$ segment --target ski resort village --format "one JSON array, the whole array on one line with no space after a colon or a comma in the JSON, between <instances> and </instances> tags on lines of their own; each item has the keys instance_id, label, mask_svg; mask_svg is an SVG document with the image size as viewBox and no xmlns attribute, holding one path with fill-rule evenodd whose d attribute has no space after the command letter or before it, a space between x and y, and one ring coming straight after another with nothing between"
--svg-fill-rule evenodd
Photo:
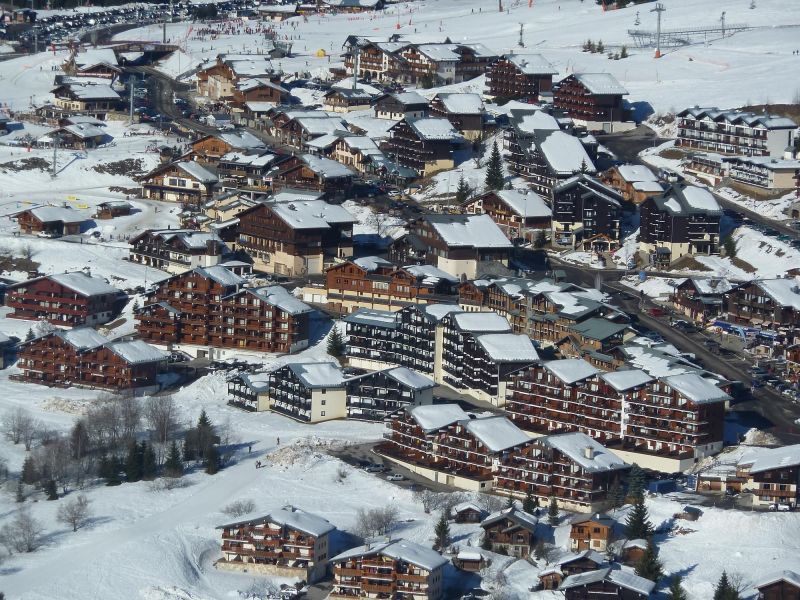
<instances>
[{"instance_id":1,"label":"ski resort village","mask_svg":"<svg viewBox=\"0 0 800 600\"><path fill-rule=\"evenodd\" d=\"M794 0L176 0L142 3L33 0L0 3L0 600L800 600L800 2Z\"/></svg>"}]
</instances>

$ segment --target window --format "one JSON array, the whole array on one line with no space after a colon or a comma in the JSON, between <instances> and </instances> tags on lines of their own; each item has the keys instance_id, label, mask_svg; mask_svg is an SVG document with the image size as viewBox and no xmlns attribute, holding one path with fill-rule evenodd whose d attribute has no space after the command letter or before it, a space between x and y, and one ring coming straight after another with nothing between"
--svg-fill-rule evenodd
<instances>
[{"instance_id":1,"label":"window","mask_svg":"<svg viewBox=\"0 0 800 600\"><path fill-rule=\"evenodd\" d=\"M321 405L324 406L326 405L326 400L321 400Z\"/></svg>"},{"instance_id":2,"label":"window","mask_svg":"<svg viewBox=\"0 0 800 600\"><path fill-rule=\"evenodd\" d=\"M326 415L325 411L321 411L320 415L323 417Z\"/></svg>"}]
</instances>

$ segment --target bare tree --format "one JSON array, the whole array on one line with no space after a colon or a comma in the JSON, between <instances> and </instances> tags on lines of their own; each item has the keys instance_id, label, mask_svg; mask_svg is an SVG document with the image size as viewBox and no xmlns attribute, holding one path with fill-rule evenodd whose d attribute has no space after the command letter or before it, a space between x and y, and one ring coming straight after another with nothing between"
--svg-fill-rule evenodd
<instances>
[{"instance_id":1,"label":"bare tree","mask_svg":"<svg viewBox=\"0 0 800 600\"><path fill-rule=\"evenodd\" d=\"M360 508L357 512L356 516L355 533L361 537L366 538L388 534L397 522L398 514L397 508L391 504L381 508L367 509Z\"/></svg>"},{"instance_id":2,"label":"bare tree","mask_svg":"<svg viewBox=\"0 0 800 600\"><path fill-rule=\"evenodd\" d=\"M254 501L249 499L241 499L233 502L224 507L221 511L225 514L232 517L238 517L253 512L256 507Z\"/></svg>"},{"instance_id":3,"label":"bare tree","mask_svg":"<svg viewBox=\"0 0 800 600\"><path fill-rule=\"evenodd\" d=\"M28 426L28 422L32 420L31 415L23 408L18 406L10 409L4 414L3 421L3 430L8 439L15 444L19 444L23 438L23 432Z\"/></svg>"},{"instance_id":4,"label":"bare tree","mask_svg":"<svg viewBox=\"0 0 800 600\"><path fill-rule=\"evenodd\" d=\"M21 553L26 552L33 552L38 548L41 542L41 534L43 530L41 523L32 516L28 507L23 507L18 510L13 521L5 525L0 531L0 544L6 547L9 553L16 552Z\"/></svg>"},{"instance_id":5,"label":"bare tree","mask_svg":"<svg viewBox=\"0 0 800 600\"><path fill-rule=\"evenodd\" d=\"M158 443L164 444L170 440L177 428L178 418L178 412L176 404L172 396L161 396L159 397L149 397L145 404L144 412L148 425L153 432L153 439Z\"/></svg>"},{"instance_id":6,"label":"bare tree","mask_svg":"<svg viewBox=\"0 0 800 600\"><path fill-rule=\"evenodd\" d=\"M42 425L39 420L28 415L22 422L21 435L21 441L23 442L26 451L30 451L32 449L33 443L39 435L42 429Z\"/></svg>"},{"instance_id":7,"label":"bare tree","mask_svg":"<svg viewBox=\"0 0 800 600\"><path fill-rule=\"evenodd\" d=\"M493 513L504 508L506 503L503 499L497 496L486 494L478 494L477 502L481 508L489 513Z\"/></svg>"},{"instance_id":8,"label":"bare tree","mask_svg":"<svg viewBox=\"0 0 800 600\"><path fill-rule=\"evenodd\" d=\"M393 221L390 215L384 212L377 210L373 206L372 212L367 221L369 225L374 226L379 237L387 237L390 228L392 227Z\"/></svg>"},{"instance_id":9,"label":"bare tree","mask_svg":"<svg viewBox=\"0 0 800 600\"><path fill-rule=\"evenodd\" d=\"M71 464L72 462L70 444L66 439L59 438L48 444L39 448L36 454L36 461L62 489L65 495L68 491L68 486L72 477Z\"/></svg>"},{"instance_id":10,"label":"bare tree","mask_svg":"<svg viewBox=\"0 0 800 600\"><path fill-rule=\"evenodd\" d=\"M421 489L413 492L413 498L422 505L424 512L428 514L436 507L437 497L436 493L427 489Z\"/></svg>"},{"instance_id":11,"label":"bare tree","mask_svg":"<svg viewBox=\"0 0 800 600\"><path fill-rule=\"evenodd\" d=\"M119 406L119 414L121 422L122 438L127 441L135 438L136 433L139 429L142 417L142 409L139 401L134 395L125 395L117 398Z\"/></svg>"},{"instance_id":12,"label":"bare tree","mask_svg":"<svg viewBox=\"0 0 800 600\"><path fill-rule=\"evenodd\" d=\"M71 526L74 533L75 531L86 523L90 515L90 502L85 495L81 494L71 500L64 501L58 509L57 517L58 521Z\"/></svg>"},{"instance_id":13,"label":"bare tree","mask_svg":"<svg viewBox=\"0 0 800 600\"><path fill-rule=\"evenodd\" d=\"M453 492L451 493L441 493L436 495L435 504L435 508L441 511L449 518L454 507L466 500L466 494L459 492Z\"/></svg>"}]
</instances>

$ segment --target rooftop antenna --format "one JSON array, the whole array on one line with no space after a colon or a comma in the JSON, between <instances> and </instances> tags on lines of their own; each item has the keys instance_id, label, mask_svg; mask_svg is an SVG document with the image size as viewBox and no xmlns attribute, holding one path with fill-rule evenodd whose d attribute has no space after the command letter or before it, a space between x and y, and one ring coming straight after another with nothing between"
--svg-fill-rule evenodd
<instances>
[{"instance_id":1,"label":"rooftop antenna","mask_svg":"<svg viewBox=\"0 0 800 600\"><path fill-rule=\"evenodd\" d=\"M520 28L519 31L519 38L518 43L519 47L520 47L524 48L524 44L523 35L524 25L523 23L519 23Z\"/></svg>"},{"instance_id":2,"label":"rooftop antenna","mask_svg":"<svg viewBox=\"0 0 800 600\"><path fill-rule=\"evenodd\" d=\"M654 8L650 12L657 12L657 24L656 41L656 45L655 58L659 58L662 56L661 51L660 42L661 44L661 24L662 14L666 9L662 3L658 2Z\"/></svg>"}]
</instances>

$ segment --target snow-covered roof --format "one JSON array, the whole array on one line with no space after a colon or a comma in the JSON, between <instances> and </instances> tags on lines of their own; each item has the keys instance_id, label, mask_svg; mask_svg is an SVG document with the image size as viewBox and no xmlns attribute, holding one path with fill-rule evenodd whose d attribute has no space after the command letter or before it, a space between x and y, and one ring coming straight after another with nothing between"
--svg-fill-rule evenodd
<instances>
[{"instance_id":1,"label":"snow-covered roof","mask_svg":"<svg viewBox=\"0 0 800 600\"><path fill-rule=\"evenodd\" d=\"M647 539L638 538L636 539L626 541L623 547L625 549L632 548L636 548L647 549Z\"/></svg>"},{"instance_id":2,"label":"snow-covered roof","mask_svg":"<svg viewBox=\"0 0 800 600\"><path fill-rule=\"evenodd\" d=\"M313 308L296 297L284 288L278 285L253 288L246 288L243 292L252 294L271 305L291 315L297 315L314 311Z\"/></svg>"},{"instance_id":3,"label":"snow-covered roof","mask_svg":"<svg viewBox=\"0 0 800 600\"><path fill-rule=\"evenodd\" d=\"M195 161L180 161L173 164L175 167L187 174L187 175L201 183L214 183L218 181L218 176Z\"/></svg>"},{"instance_id":4,"label":"snow-covered roof","mask_svg":"<svg viewBox=\"0 0 800 600\"><path fill-rule=\"evenodd\" d=\"M512 244L498 226L489 215L483 214L479 215L428 215L424 217L447 245L451 247L497 248L511 248Z\"/></svg>"},{"instance_id":5,"label":"snow-covered roof","mask_svg":"<svg viewBox=\"0 0 800 600\"><path fill-rule=\"evenodd\" d=\"M267 523L272 523L294 529L316 537L324 535L334 530L335 526L323 518L290 505L271 511L269 514L253 518L249 518L219 526L217 529L228 528Z\"/></svg>"},{"instance_id":6,"label":"snow-covered roof","mask_svg":"<svg viewBox=\"0 0 800 600\"><path fill-rule=\"evenodd\" d=\"M365 257L358 258L351 260L354 264L369 272L373 272L383 266L392 267L393 263L383 258L376 256L367 256Z\"/></svg>"},{"instance_id":7,"label":"snow-covered roof","mask_svg":"<svg viewBox=\"0 0 800 600\"><path fill-rule=\"evenodd\" d=\"M82 140L93 138L100 138L106 136L107 134L104 130L94 124L86 123L76 123L67 125L55 130L56 132L61 131L69 133Z\"/></svg>"},{"instance_id":8,"label":"snow-covered roof","mask_svg":"<svg viewBox=\"0 0 800 600\"><path fill-rule=\"evenodd\" d=\"M435 96L434 100L438 98L447 112L453 114L481 115L484 111L484 105L480 95L473 93L440 93Z\"/></svg>"},{"instance_id":9,"label":"snow-covered roof","mask_svg":"<svg viewBox=\"0 0 800 600\"><path fill-rule=\"evenodd\" d=\"M595 173L596 169L584 146L578 138L559 130L549 132L544 138L536 142L544 158L556 174L569 174L581 172L582 168L586 173Z\"/></svg>"},{"instance_id":10,"label":"snow-covered roof","mask_svg":"<svg viewBox=\"0 0 800 600\"><path fill-rule=\"evenodd\" d=\"M219 265L214 265L207 267L196 267L193 271L205 278L208 278L224 286L239 286L244 284L246 280L223 266Z\"/></svg>"},{"instance_id":11,"label":"snow-covered roof","mask_svg":"<svg viewBox=\"0 0 800 600\"><path fill-rule=\"evenodd\" d=\"M361 308L349 314L342 319L345 323L349 323L369 325L384 328L396 329L399 324L397 319L397 315L395 312L376 309Z\"/></svg>"},{"instance_id":12,"label":"snow-covered roof","mask_svg":"<svg viewBox=\"0 0 800 600\"><path fill-rule=\"evenodd\" d=\"M608 73L579 73L574 75L576 80L580 82L590 93L600 95L628 95L629 93L617 80L614 76Z\"/></svg>"},{"instance_id":13,"label":"snow-covered roof","mask_svg":"<svg viewBox=\"0 0 800 600\"><path fill-rule=\"evenodd\" d=\"M324 113L321 115L310 115L305 113L301 116L299 116L294 119L309 135L316 136L324 135L346 130L346 124L340 117L331 117Z\"/></svg>"},{"instance_id":14,"label":"snow-covered roof","mask_svg":"<svg viewBox=\"0 0 800 600\"><path fill-rule=\"evenodd\" d=\"M483 311L477 312L460 312L452 316L452 320L460 330L471 332L507 332L511 330L510 325L506 317L494 312Z\"/></svg>"},{"instance_id":15,"label":"snow-covered roof","mask_svg":"<svg viewBox=\"0 0 800 600\"><path fill-rule=\"evenodd\" d=\"M106 84L84 83L77 83L73 82L66 85L77 99L84 100L101 100L105 99L116 100L120 99L119 94Z\"/></svg>"},{"instance_id":16,"label":"snow-covered roof","mask_svg":"<svg viewBox=\"0 0 800 600\"><path fill-rule=\"evenodd\" d=\"M355 174L350 168L336 161L323 157L310 154L303 154L301 160L315 173L321 176L325 179L332 179L349 177L353 177Z\"/></svg>"},{"instance_id":17,"label":"snow-covered roof","mask_svg":"<svg viewBox=\"0 0 800 600\"><path fill-rule=\"evenodd\" d=\"M510 110L510 123L516 130L522 134L533 134L536 132L555 131L560 129L558 121L551 115L541 110L530 107L516 108Z\"/></svg>"},{"instance_id":18,"label":"snow-covered roof","mask_svg":"<svg viewBox=\"0 0 800 600\"><path fill-rule=\"evenodd\" d=\"M774 448L763 448L755 447L745 452L738 462L739 466L749 466L750 473L755 473L777 469L781 469L800 465L800 444L785 446Z\"/></svg>"},{"instance_id":19,"label":"snow-covered roof","mask_svg":"<svg viewBox=\"0 0 800 600\"><path fill-rule=\"evenodd\" d=\"M422 140L456 140L460 138L460 135L447 118L428 118L406 119L407 123L417 134Z\"/></svg>"},{"instance_id":20,"label":"snow-covered roof","mask_svg":"<svg viewBox=\"0 0 800 600\"><path fill-rule=\"evenodd\" d=\"M99 277L94 277L81 271L57 274L48 276L49 279L82 295L87 296L93 296L111 294L115 295L121 293L120 290L108 284L106 280Z\"/></svg>"},{"instance_id":21,"label":"snow-covered roof","mask_svg":"<svg viewBox=\"0 0 800 600\"><path fill-rule=\"evenodd\" d=\"M407 540L400 540L390 544L381 551L381 554L397 560L401 560L430 571L434 570L443 566L448 562L438 553L431 549Z\"/></svg>"},{"instance_id":22,"label":"snow-covered roof","mask_svg":"<svg viewBox=\"0 0 800 600\"><path fill-rule=\"evenodd\" d=\"M381 90L364 82L356 81L355 91L358 92L368 98L382 94ZM333 90L350 92L353 91L353 77L348 77L332 84L331 89Z\"/></svg>"},{"instance_id":23,"label":"snow-covered roof","mask_svg":"<svg viewBox=\"0 0 800 600\"><path fill-rule=\"evenodd\" d=\"M630 369L628 370L622 370L600 374L600 378L602 379L617 391L622 392L644 385L654 380L649 374L642 370L638 369Z\"/></svg>"},{"instance_id":24,"label":"snow-covered roof","mask_svg":"<svg viewBox=\"0 0 800 600\"><path fill-rule=\"evenodd\" d=\"M668 385L690 400L696 403L710 403L730 400L731 398L727 393L722 390L711 380L703 377L696 373L686 373L667 377L664 380Z\"/></svg>"},{"instance_id":25,"label":"snow-covered roof","mask_svg":"<svg viewBox=\"0 0 800 600\"><path fill-rule=\"evenodd\" d=\"M647 596L651 594L656 585L656 583L648 579L636 575L628 571L618 570L611 570L608 575L608 579L622 587Z\"/></svg>"},{"instance_id":26,"label":"snow-covered roof","mask_svg":"<svg viewBox=\"0 0 800 600\"><path fill-rule=\"evenodd\" d=\"M579 358L566 359L554 360L543 363L544 367L566 384L572 384L595 375L601 371L584 360Z\"/></svg>"},{"instance_id":27,"label":"snow-covered roof","mask_svg":"<svg viewBox=\"0 0 800 600\"><path fill-rule=\"evenodd\" d=\"M761 127L767 129L794 129L798 125L790 118L767 114L758 114L751 112L735 110L721 110L716 107L702 107L695 106L683 110L676 115L681 117L690 115L697 119L703 119L707 118L718 122L725 121L733 124L742 123L752 127Z\"/></svg>"},{"instance_id":28,"label":"snow-covered roof","mask_svg":"<svg viewBox=\"0 0 800 600\"><path fill-rule=\"evenodd\" d=\"M311 388L331 388L340 387L344 385L346 378L340 366L332 362L295 362L287 365L297 378L301 380L306 387Z\"/></svg>"},{"instance_id":29,"label":"snow-covered roof","mask_svg":"<svg viewBox=\"0 0 800 600\"><path fill-rule=\"evenodd\" d=\"M22 212L29 212L35 218L43 223L60 222L67 224L81 223L88 219L85 213L67 207L47 206L40 206Z\"/></svg>"},{"instance_id":30,"label":"snow-covered roof","mask_svg":"<svg viewBox=\"0 0 800 600\"><path fill-rule=\"evenodd\" d=\"M800 311L800 284L795 278L789 279L786 278L782 279L769 279L757 280L754 283L779 305L783 307L790 307L796 310Z\"/></svg>"},{"instance_id":31,"label":"snow-covered roof","mask_svg":"<svg viewBox=\"0 0 800 600\"><path fill-rule=\"evenodd\" d=\"M409 92L394 93L389 95L394 99L404 105L425 105L427 108L428 100L415 91L407 91Z\"/></svg>"},{"instance_id":32,"label":"snow-covered roof","mask_svg":"<svg viewBox=\"0 0 800 600\"><path fill-rule=\"evenodd\" d=\"M518 67L520 71L528 75L545 74L557 74L558 70L541 54L521 54L513 53L504 57Z\"/></svg>"},{"instance_id":33,"label":"snow-covered roof","mask_svg":"<svg viewBox=\"0 0 800 600\"><path fill-rule=\"evenodd\" d=\"M429 432L435 431L441 429L459 421L463 421L469 419L469 415L457 404L440 404L436 405L425 405L412 408L409 412L411 416L424 431Z\"/></svg>"},{"instance_id":34,"label":"snow-covered roof","mask_svg":"<svg viewBox=\"0 0 800 600\"><path fill-rule=\"evenodd\" d=\"M683 189L683 194L688 204L696 210L717 212L721 210L719 205L713 195L707 189L694 186L688 186Z\"/></svg>"},{"instance_id":35,"label":"snow-covered roof","mask_svg":"<svg viewBox=\"0 0 800 600\"><path fill-rule=\"evenodd\" d=\"M113 48L87 48L73 54L75 65L81 68L88 66L93 66L102 63L106 63L113 66L118 64L117 58Z\"/></svg>"},{"instance_id":36,"label":"snow-covered roof","mask_svg":"<svg viewBox=\"0 0 800 600\"><path fill-rule=\"evenodd\" d=\"M722 210L714 197L708 190L694 186L673 185L669 188L660 196L655 197L656 204L665 209L670 213L676 215L686 215L699 212L720 215Z\"/></svg>"},{"instance_id":37,"label":"snow-covered roof","mask_svg":"<svg viewBox=\"0 0 800 600\"><path fill-rule=\"evenodd\" d=\"M107 345L108 350L109 349L130 364L139 364L157 362L163 361L167 359L167 355L163 352L155 347L141 340L127 341L113 342Z\"/></svg>"},{"instance_id":38,"label":"snow-covered roof","mask_svg":"<svg viewBox=\"0 0 800 600\"><path fill-rule=\"evenodd\" d=\"M541 196L534 191L530 190L526 193L516 190L499 190L494 193L510 208L517 214L524 217L546 218L552 216L552 210Z\"/></svg>"},{"instance_id":39,"label":"snow-covered roof","mask_svg":"<svg viewBox=\"0 0 800 600\"><path fill-rule=\"evenodd\" d=\"M564 454L588 472L599 472L626 468L626 463L594 439L581 432L571 432L562 434L552 435L541 439L544 443Z\"/></svg>"},{"instance_id":40,"label":"snow-covered roof","mask_svg":"<svg viewBox=\"0 0 800 600\"><path fill-rule=\"evenodd\" d=\"M65 341L74 347L79 350L86 350L100 347L108 342L108 338L102 335L94 329L90 327L78 327L70 330L62 331L57 331L56 335L60 337Z\"/></svg>"},{"instance_id":41,"label":"snow-covered roof","mask_svg":"<svg viewBox=\"0 0 800 600\"><path fill-rule=\"evenodd\" d=\"M485 527L494 523L505 519L509 519L515 524L531 531L535 531L538 521L537 517L514 507L510 507L495 512L486 517L481 523L481 527Z\"/></svg>"},{"instance_id":42,"label":"snow-covered roof","mask_svg":"<svg viewBox=\"0 0 800 600\"><path fill-rule=\"evenodd\" d=\"M779 582L784 581L800 589L800 574L791 570L783 570L781 571L774 572L759 580L753 587L759 589L773 584Z\"/></svg>"},{"instance_id":43,"label":"snow-covered roof","mask_svg":"<svg viewBox=\"0 0 800 600\"><path fill-rule=\"evenodd\" d=\"M428 318L437 322L441 321L445 316L452 314L465 312L458 305L442 303L440 304L429 304L420 308Z\"/></svg>"},{"instance_id":44,"label":"snow-covered roof","mask_svg":"<svg viewBox=\"0 0 800 600\"><path fill-rule=\"evenodd\" d=\"M395 367L385 371L386 375L394 379L402 385L415 390L421 390L430 389L436 386L435 382L427 376L415 372L405 367Z\"/></svg>"},{"instance_id":45,"label":"snow-covered roof","mask_svg":"<svg viewBox=\"0 0 800 600\"><path fill-rule=\"evenodd\" d=\"M475 503L470 501L466 501L458 504L453 507L452 512L456 514L469 510L471 510L480 513L484 512L482 508Z\"/></svg>"},{"instance_id":46,"label":"snow-covered roof","mask_svg":"<svg viewBox=\"0 0 800 600\"><path fill-rule=\"evenodd\" d=\"M428 285L434 285L441 280L449 281L453 283L458 282L459 278L432 265L423 264L425 265L410 265L402 267L402 268L413 276L422 278L422 283Z\"/></svg>"},{"instance_id":47,"label":"snow-covered roof","mask_svg":"<svg viewBox=\"0 0 800 600\"><path fill-rule=\"evenodd\" d=\"M725 293L731 291L734 287L731 282L724 278L691 278L691 282L699 294L706 295L716 295Z\"/></svg>"},{"instance_id":48,"label":"snow-covered roof","mask_svg":"<svg viewBox=\"0 0 800 600\"><path fill-rule=\"evenodd\" d=\"M343 224L354 223L358 220L348 211L340 205L334 205L322 200L314 200L312 201L303 201L283 202L270 204L272 211L283 220L286 224L295 229L329 229L331 224Z\"/></svg>"},{"instance_id":49,"label":"snow-covered roof","mask_svg":"<svg viewBox=\"0 0 800 600\"><path fill-rule=\"evenodd\" d=\"M476 340L494 362L516 362L524 363L537 361L539 357L532 340L528 336L523 334L503 333L494 333L476 336ZM466 314L476 314L474 313L463 313Z\"/></svg>"},{"instance_id":50,"label":"snow-covered roof","mask_svg":"<svg viewBox=\"0 0 800 600\"><path fill-rule=\"evenodd\" d=\"M586 558L598 565L606 564L606 559L604 555L594 550L587 549L575 554L570 554L557 561L557 565L561 566L570 564L571 563ZM590 521L595 515L590 515L583 518L582 522ZM576 523L577 521L573 519L572 524Z\"/></svg>"},{"instance_id":51,"label":"snow-covered roof","mask_svg":"<svg viewBox=\"0 0 800 600\"><path fill-rule=\"evenodd\" d=\"M512 447L529 442L531 438L504 416L493 416L485 418L474 419L466 422L465 428L481 442L491 452L500 452Z\"/></svg>"},{"instance_id":52,"label":"snow-covered roof","mask_svg":"<svg viewBox=\"0 0 800 600\"><path fill-rule=\"evenodd\" d=\"M248 91L262 87L267 87L275 90L279 92L288 94L290 91L279 84L273 82L266 78L261 78L255 77L253 78L249 78L239 81L236 86L237 90L242 91Z\"/></svg>"},{"instance_id":53,"label":"snow-covered roof","mask_svg":"<svg viewBox=\"0 0 800 600\"><path fill-rule=\"evenodd\" d=\"M627 182L656 182L659 180L656 176L648 167L641 165L626 164L617 166L620 177Z\"/></svg>"}]
</instances>

